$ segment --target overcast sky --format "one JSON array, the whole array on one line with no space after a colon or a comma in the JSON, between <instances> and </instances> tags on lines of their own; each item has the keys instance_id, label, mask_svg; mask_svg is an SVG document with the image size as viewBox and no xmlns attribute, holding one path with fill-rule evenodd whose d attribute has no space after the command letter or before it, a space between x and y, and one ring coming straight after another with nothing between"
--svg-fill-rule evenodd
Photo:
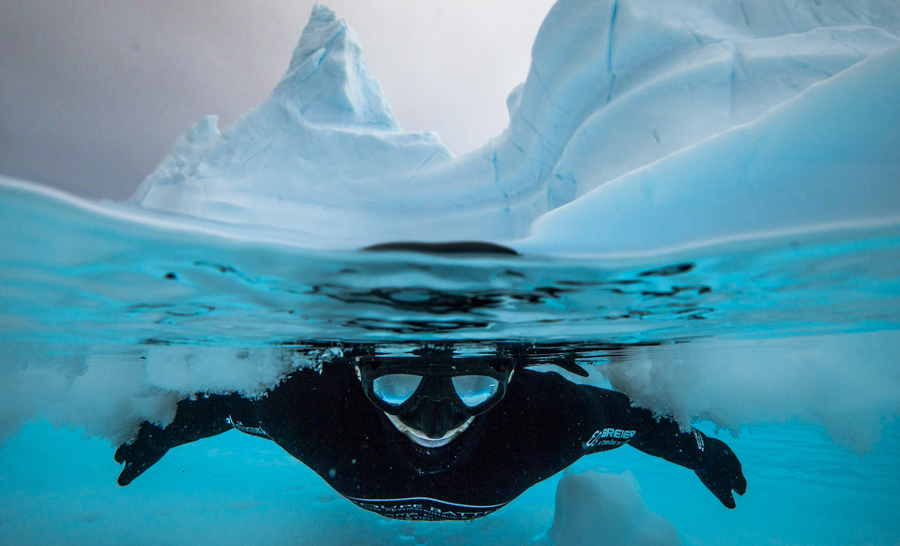
<instances>
[{"instance_id":1,"label":"overcast sky","mask_svg":"<svg viewBox=\"0 0 900 546\"><path fill-rule=\"evenodd\" d=\"M91 198L125 199L167 154L174 140L203 115L218 114L221 128L263 101L283 74L314 3L310 0L129 0L24 0L0 2L0 173L48 184ZM358 32L366 61L380 83L402 127L408 131L434 130L456 155L471 151L499 133L508 125L505 97L527 75L533 38L554 0L333 0L325 3Z\"/></svg>"}]
</instances>

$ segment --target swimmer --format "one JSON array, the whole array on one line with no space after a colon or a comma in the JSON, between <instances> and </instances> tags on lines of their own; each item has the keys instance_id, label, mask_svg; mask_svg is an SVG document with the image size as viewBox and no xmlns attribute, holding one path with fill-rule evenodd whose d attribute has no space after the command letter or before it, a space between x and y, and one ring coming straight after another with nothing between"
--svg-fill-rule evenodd
<instances>
[{"instance_id":1,"label":"swimmer","mask_svg":"<svg viewBox=\"0 0 900 546\"><path fill-rule=\"evenodd\" d=\"M696 430L682 431L677 423L634 406L625 394L571 382L558 373L528 370L528 350L517 345L495 346L490 353L468 357L447 346L421 346L401 355L380 355L377 346L356 347L318 369L305 368L295 371L262 397L253 400L238 394L194 396L179 402L174 421L163 428L145 421L132 442L122 445L115 454L116 461L126 463L117 482L124 487L162 458L169 449L234 429L271 440L316 472L336 491L356 505L389 518L416 520L461 520L478 518L500 509L530 487L558 473L586 455L627 445L694 471L703 484L728 508L735 508L733 493L744 494L747 485L738 458L726 444Z\"/></svg>"}]
</instances>

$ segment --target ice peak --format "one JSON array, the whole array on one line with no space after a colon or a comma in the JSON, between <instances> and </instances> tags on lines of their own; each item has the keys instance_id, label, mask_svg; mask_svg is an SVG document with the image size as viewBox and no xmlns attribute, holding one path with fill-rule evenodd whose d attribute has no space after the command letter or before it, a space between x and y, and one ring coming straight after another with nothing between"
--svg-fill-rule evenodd
<instances>
[{"instance_id":1,"label":"ice peak","mask_svg":"<svg viewBox=\"0 0 900 546\"><path fill-rule=\"evenodd\" d=\"M333 10L320 4L315 4L310 18L302 33L300 40L293 53L289 71L290 72L297 68L312 54L318 50L326 47L335 36L346 31L348 27L343 19L338 20Z\"/></svg>"},{"instance_id":2,"label":"ice peak","mask_svg":"<svg viewBox=\"0 0 900 546\"><path fill-rule=\"evenodd\" d=\"M355 125L378 130L399 131L399 127L378 83L373 76L362 58L360 45L355 32L328 7L316 3L311 16L293 53L289 69L274 91L272 98L296 109L296 113L307 123L319 125Z\"/></svg>"}]
</instances>

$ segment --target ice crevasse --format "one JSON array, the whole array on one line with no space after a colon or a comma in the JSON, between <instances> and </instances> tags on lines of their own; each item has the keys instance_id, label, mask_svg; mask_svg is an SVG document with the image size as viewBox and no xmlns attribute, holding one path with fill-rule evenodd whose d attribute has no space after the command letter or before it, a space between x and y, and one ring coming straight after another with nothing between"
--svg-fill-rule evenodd
<instances>
[{"instance_id":1,"label":"ice crevasse","mask_svg":"<svg viewBox=\"0 0 900 546\"><path fill-rule=\"evenodd\" d=\"M403 133L364 59L354 31L325 6L316 6L295 50L288 71L265 102L220 132L213 115L200 121L177 142L170 156L141 185L130 202L144 209L181 214L226 225L258 226L296 244L313 248L351 248L392 240L498 240L523 251L556 254L609 254L649 252L719 240L847 225L896 223L900 211L900 2L865 0L721 3L699 0L687 2L560 0L552 9L536 37L528 79L508 96L509 128L477 150L455 158L433 133Z\"/></svg>"}]
</instances>

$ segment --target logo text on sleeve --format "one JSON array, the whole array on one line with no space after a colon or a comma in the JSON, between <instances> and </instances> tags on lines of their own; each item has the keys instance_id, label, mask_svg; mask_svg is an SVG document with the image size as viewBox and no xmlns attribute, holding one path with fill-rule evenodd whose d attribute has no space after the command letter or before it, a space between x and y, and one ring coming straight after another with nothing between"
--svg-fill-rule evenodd
<instances>
[{"instance_id":1,"label":"logo text on sleeve","mask_svg":"<svg viewBox=\"0 0 900 546\"><path fill-rule=\"evenodd\" d=\"M591 437L586 443L586 447L592 447L598 445L620 445L635 436L636 431L610 428L606 428L606 429L595 431Z\"/></svg>"}]
</instances>

